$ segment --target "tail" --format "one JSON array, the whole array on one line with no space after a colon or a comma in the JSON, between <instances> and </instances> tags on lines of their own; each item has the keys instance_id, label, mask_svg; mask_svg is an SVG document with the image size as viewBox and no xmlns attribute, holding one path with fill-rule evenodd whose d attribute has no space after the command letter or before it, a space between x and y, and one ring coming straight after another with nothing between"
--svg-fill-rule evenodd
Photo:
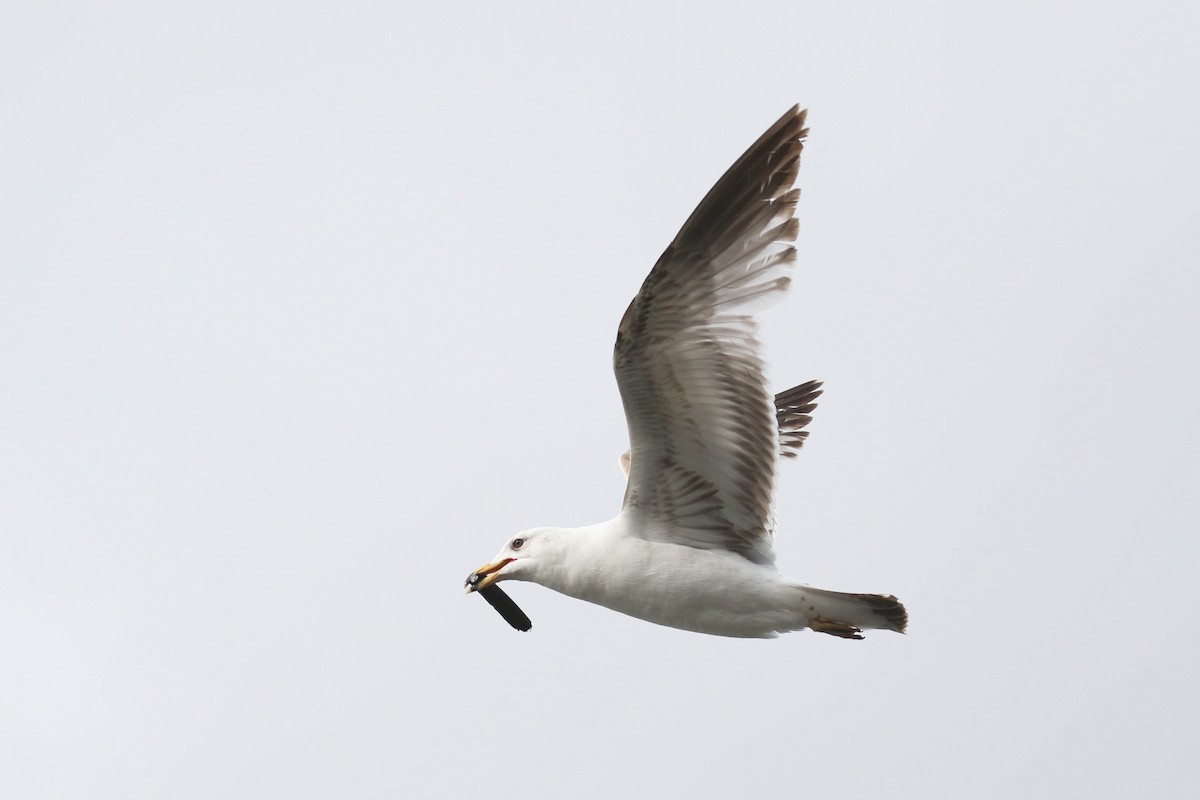
<instances>
[{"instance_id":1,"label":"tail","mask_svg":"<svg viewBox=\"0 0 1200 800\"><path fill-rule=\"evenodd\" d=\"M845 593L802 586L804 609L809 616L809 627L816 631L845 638L862 639L862 629L882 629L905 633L908 617L905 607L896 597L870 594Z\"/></svg>"}]
</instances>

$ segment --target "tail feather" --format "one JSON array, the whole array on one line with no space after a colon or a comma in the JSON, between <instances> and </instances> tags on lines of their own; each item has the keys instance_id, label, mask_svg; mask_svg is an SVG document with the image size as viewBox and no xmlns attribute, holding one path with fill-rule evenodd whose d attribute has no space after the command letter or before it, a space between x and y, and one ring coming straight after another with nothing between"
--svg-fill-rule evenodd
<instances>
[{"instance_id":1,"label":"tail feather","mask_svg":"<svg viewBox=\"0 0 1200 800\"><path fill-rule=\"evenodd\" d=\"M863 638L858 635L863 629L881 629L905 633L908 617L905 607L895 596L871 594L847 593L825 590L804 586L802 590L804 595L805 610L810 614L810 627L814 630L847 638Z\"/></svg>"}]
</instances>

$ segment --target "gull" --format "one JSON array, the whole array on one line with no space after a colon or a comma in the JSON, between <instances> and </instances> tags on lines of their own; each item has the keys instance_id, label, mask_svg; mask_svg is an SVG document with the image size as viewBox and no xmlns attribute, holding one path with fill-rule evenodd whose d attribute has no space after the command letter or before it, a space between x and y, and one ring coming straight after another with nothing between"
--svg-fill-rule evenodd
<instances>
[{"instance_id":1,"label":"gull","mask_svg":"<svg viewBox=\"0 0 1200 800\"><path fill-rule=\"evenodd\" d=\"M768 638L803 629L859 640L864 629L906 631L907 611L894 596L817 589L785 576L776 568L773 544L776 467L781 456L794 455L808 432L802 431L820 384L800 385L781 411L767 388L754 313L785 296L796 259L798 189L794 188L804 141L806 112L795 105L762 135L713 186L654 265L620 322L612 360L629 432L630 451L619 459L628 479L622 508L614 519L584 527L537 527L511 536L494 559L469 575L466 592L498 591L498 581L526 581L662 626L727 637Z\"/></svg>"}]
</instances>

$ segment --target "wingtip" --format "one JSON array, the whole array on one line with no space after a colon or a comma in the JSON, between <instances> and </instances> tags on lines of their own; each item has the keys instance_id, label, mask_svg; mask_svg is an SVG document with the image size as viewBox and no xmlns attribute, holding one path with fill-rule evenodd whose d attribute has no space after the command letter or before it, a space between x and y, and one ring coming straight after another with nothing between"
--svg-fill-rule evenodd
<instances>
[{"instance_id":1,"label":"wingtip","mask_svg":"<svg viewBox=\"0 0 1200 800\"><path fill-rule=\"evenodd\" d=\"M799 193L794 191L794 185L799 176L800 158L808 131L806 126L807 111L796 104L772 125L729 167L687 219L673 241L673 246L689 246L705 251L710 245L719 251L722 232L741 233L740 229L727 231L732 222L757 200L768 200L784 204L784 208L793 214Z\"/></svg>"}]
</instances>

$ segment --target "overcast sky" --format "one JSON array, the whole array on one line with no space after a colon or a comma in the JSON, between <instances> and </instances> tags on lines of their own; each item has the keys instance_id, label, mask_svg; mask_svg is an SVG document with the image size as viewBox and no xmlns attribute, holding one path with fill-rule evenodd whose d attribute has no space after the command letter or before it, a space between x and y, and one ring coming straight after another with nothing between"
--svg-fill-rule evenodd
<instances>
[{"instance_id":1,"label":"overcast sky","mask_svg":"<svg viewBox=\"0 0 1200 800\"><path fill-rule=\"evenodd\" d=\"M1198 12L1193 4L450 3L204 3L9 4L0 40L0 795L13 798L778 797L995 798L1181 796L1193 785L1200 651L1194 578L1200 561L1198 374ZM815 377L827 382L802 457L780 468L777 554L783 572L821 587L898 594L911 611L910 635L876 632L860 643L800 632L772 641L729 640L661 628L528 585L507 584L535 626L519 635L461 583L520 528L601 522L619 510L626 431L609 359L617 322L651 265L707 188L793 102L810 107L811 134L801 170L799 263L791 297L763 315L762 335L777 390Z\"/></svg>"}]
</instances>

